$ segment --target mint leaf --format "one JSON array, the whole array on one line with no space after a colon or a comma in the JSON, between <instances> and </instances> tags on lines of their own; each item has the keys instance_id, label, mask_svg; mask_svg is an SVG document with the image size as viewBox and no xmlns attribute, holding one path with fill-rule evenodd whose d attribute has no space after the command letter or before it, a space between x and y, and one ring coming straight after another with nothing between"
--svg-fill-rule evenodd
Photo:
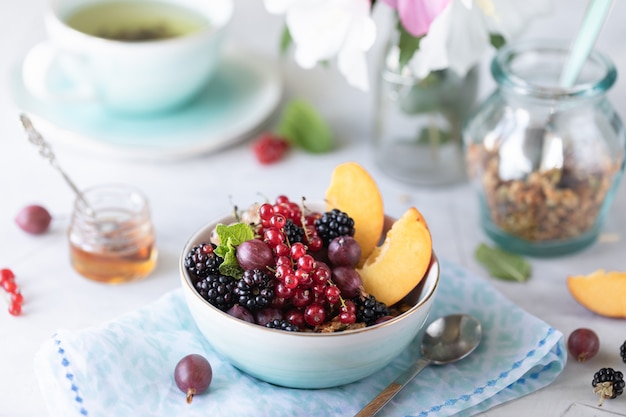
<instances>
[{"instance_id":1,"label":"mint leaf","mask_svg":"<svg viewBox=\"0 0 626 417\"><path fill-rule=\"evenodd\" d=\"M494 248L482 243L477 248L475 252L475 259L487 269L492 277L510 281L525 282L530 278L531 272L531 266L529 262L522 257L499 248Z\"/></svg>"},{"instance_id":2,"label":"mint leaf","mask_svg":"<svg viewBox=\"0 0 626 417\"><path fill-rule=\"evenodd\" d=\"M300 147L309 152L316 153L323 153L332 150L334 144L332 134L329 127L313 107L308 103L301 99L294 99L286 105L281 116L276 133L288 140L293 144Z\"/></svg>"},{"instance_id":3,"label":"mint leaf","mask_svg":"<svg viewBox=\"0 0 626 417\"><path fill-rule=\"evenodd\" d=\"M239 265L237 261L236 255L236 251L232 250L227 253L222 264L220 264L219 268L219 272L223 275L230 276L236 279L241 279L244 271Z\"/></svg>"},{"instance_id":4,"label":"mint leaf","mask_svg":"<svg viewBox=\"0 0 626 417\"><path fill-rule=\"evenodd\" d=\"M216 254L224 259L219 268L220 273L239 279L240 279L243 273L243 269L238 264L236 256L236 247L243 242L254 238L254 231L250 225L243 223L235 223L231 225L217 224L216 230L220 243L215 250Z\"/></svg>"},{"instance_id":5,"label":"mint leaf","mask_svg":"<svg viewBox=\"0 0 626 417\"><path fill-rule=\"evenodd\" d=\"M230 225L218 224L216 227L216 232L219 238L220 244L216 249L216 253L220 256L225 257L221 254L227 249L228 245L237 246L243 242L254 238L254 232L251 226L244 223L239 222Z\"/></svg>"}]
</instances>

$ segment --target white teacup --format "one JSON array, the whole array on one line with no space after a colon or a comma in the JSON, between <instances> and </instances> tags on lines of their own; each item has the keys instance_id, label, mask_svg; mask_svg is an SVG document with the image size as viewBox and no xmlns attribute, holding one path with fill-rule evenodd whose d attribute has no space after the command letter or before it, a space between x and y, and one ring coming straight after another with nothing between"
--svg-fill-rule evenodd
<instances>
[{"instance_id":1,"label":"white teacup","mask_svg":"<svg viewBox=\"0 0 626 417\"><path fill-rule=\"evenodd\" d=\"M24 59L23 70L24 84L30 93L41 99L56 101L98 100L105 108L117 113L143 114L167 111L183 105L191 100L204 89L214 74L219 63L226 29L232 17L234 7L232 0L50 0L50 8L45 17L45 23L48 39L32 48Z\"/></svg>"}]
</instances>

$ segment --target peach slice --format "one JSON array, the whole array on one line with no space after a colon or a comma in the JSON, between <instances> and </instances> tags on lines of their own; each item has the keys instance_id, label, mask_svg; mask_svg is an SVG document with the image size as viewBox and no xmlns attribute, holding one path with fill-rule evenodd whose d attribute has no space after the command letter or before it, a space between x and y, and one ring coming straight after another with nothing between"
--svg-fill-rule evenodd
<instances>
[{"instance_id":1,"label":"peach slice","mask_svg":"<svg viewBox=\"0 0 626 417\"><path fill-rule=\"evenodd\" d=\"M432 238L426 222L422 215L415 207L410 207L401 218L395 221L388 232L382 245L375 248L366 260L362 267L357 269L362 279L364 290L389 306L393 305L407 295L423 278L430 264L432 253Z\"/></svg>"},{"instance_id":2,"label":"peach slice","mask_svg":"<svg viewBox=\"0 0 626 417\"><path fill-rule=\"evenodd\" d=\"M603 316L617 318L626 318L626 272L611 271L606 272L603 268L587 275L567 276L567 285L570 292L576 301L591 311Z\"/></svg>"},{"instance_id":3,"label":"peach slice","mask_svg":"<svg viewBox=\"0 0 626 417\"><path fill-rule=\"evenodd\" d=\"M338 165L333 171L330 183L325 194L327 209L337 208L352 217L355 223L355 240L360 244L362 253L360 264L362 264L378 243L382 233L384 221L384 210L382 198L377 184L366 170L360 165L354 162L349 162Z\"/></svg>"}]
</instances>

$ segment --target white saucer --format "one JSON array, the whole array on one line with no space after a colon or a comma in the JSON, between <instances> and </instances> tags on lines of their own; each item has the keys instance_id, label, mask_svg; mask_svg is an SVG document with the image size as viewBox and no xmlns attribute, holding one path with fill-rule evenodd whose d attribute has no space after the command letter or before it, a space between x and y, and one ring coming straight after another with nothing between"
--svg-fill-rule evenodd
<instances>
[{"instance_id":1,"label":"white saucer","mask_svg":"<svg viewBox=\"0 0 626 417\"><path fill-rule=\"evenodd\" d=\"M266 58L237 47L229 47L226 52L215 78L198 98L187 106L174 112L144 117L133 117L111 114L96 102L76 103L44 102L27 91L22 80L22 61L18 62L11 74L10 86L13 101L21 110L31 117L36 128L52 142L58 141L75 148L121 158L151 160L178 159L192 157L218 150L246 139L268 120L279 103L282 93L282 83L279 76L279 70Z\"/></svg>"}]
</instances>

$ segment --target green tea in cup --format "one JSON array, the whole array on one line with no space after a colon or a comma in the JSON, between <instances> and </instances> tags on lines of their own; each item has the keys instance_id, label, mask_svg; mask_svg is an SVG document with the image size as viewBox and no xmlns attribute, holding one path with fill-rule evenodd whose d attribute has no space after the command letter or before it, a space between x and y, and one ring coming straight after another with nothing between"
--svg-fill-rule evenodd
<instances>
[{"instance_id":1,"label":"green tea in cup","mask_svg":"<svg viewBox=\"0 0 626 417\"><path fill-rule=\"evenodd\" d=\"M92 36L113 40L134 42L135 41L154 41L188 35L206 29L210 26L209 20L203 15L182 5L155 1L146 2L128 1L124 0L89 4L75 10L64 20L67 25L79 31Z\"/></svg>"},{"instance_id":2,"label":"green tea in cup","mask_svg":"<svg viewBox=\"0 0 626 417\"><path fill-rule=\"evenodd\" d=\"M150 115L174 111L190 103L208 87L220 62L228 28L234 9L233 0L56 0L48 2L49 8L44 19L47 38L31 48L24 59L22 77L27 90L35 97L50 103L57 102L95 104L111 112L127 115ZM62 83L50 82L58 79L69 80Z\"/></svg>"}]
</instances>

